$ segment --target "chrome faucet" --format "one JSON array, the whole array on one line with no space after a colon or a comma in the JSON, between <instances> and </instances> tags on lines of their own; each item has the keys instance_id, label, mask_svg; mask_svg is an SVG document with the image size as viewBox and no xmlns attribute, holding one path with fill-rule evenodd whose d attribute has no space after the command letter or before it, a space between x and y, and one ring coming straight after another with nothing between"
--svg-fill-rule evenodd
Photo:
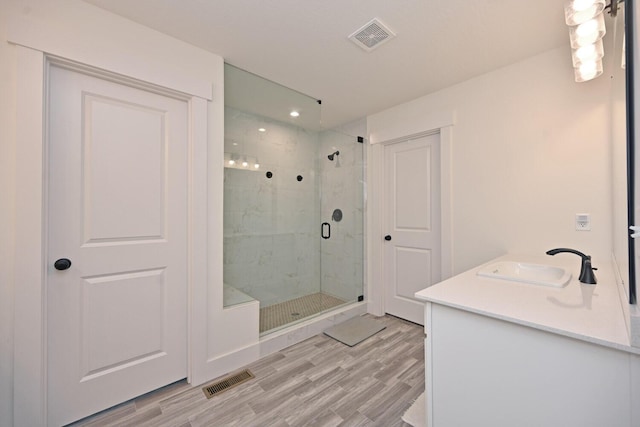
<instances>
[{"instance_id":1,"label":"chrome faucet","mask_svg":"<svg viewBox=\"0 0 640 427\"><path fill-rule=\"evenodd\" d=\"M575 254L581 257L582 259L581 269L579 279L580 283L591 284L596 284L597 282L595 275L593 271L598 269L592 267L591 256L585 254L576 250L567 248L556 248L546 252L547 255L554 255L565 252Z\"/></svg>"}]
</instances>

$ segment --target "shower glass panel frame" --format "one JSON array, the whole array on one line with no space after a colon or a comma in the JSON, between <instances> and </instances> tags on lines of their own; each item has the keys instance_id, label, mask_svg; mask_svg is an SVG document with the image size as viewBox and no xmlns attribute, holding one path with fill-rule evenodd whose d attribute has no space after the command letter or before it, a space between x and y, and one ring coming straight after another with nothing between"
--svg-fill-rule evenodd
<instances>
[{"instance_id":1,"label":"shower glass panel frame","mask_svg":"<svg viewBox=\"0 0 640 427\"><path fill-rule=\"evenodd\" d=\"M321 103L312 98L225 63L224 245L224 308L256 300L260 301L260 333L264 335L345 305L362 300L364 264L364 145L361 138L321 128ZM289 113L295 110L301 115L294 118Z\"/></svg>"}]
</instances>

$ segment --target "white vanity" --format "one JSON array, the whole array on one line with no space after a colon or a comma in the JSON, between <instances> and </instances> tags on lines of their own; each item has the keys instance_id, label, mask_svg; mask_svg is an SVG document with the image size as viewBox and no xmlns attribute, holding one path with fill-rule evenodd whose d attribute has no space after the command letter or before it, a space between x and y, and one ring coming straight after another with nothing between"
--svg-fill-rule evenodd
<instances>
[{"instance_id":1,"label":"white vanity","mask_svg":"<svg viewBox=\"0 0 640 427\"><path fill-rule=\"evenodd\" d=\"M631 346L623 305L609 262L596 262L598 285L585 285L578 282L579 259L573 256L539 257L506 255L416 293L416 297L425 302L425 340L427 425L433 427L466 426L526 426L563 427L640 426L640 348ZM513 261L554 266L572 273L571 279L563 286L526 283L477 274L493 263L508 263Z\"/></svg>"}]
</instances>

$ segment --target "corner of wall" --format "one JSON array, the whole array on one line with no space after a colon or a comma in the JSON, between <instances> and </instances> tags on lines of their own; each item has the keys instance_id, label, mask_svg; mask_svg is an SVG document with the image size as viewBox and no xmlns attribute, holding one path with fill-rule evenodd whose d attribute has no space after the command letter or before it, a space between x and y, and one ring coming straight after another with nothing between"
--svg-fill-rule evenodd
<instances>
[{"instance_id":1,"label":"corner of wall","mask_svg":"<svg viewBox=\"0 0 640 427\"><path fill-rule=\"evenodd\" d=\"M0 99L0 194L2 194L2 209L0 209L0 425L7 426L13 425L13 361L14 347L13 343L14 313L14 284L15 202L16 184L15 180L16 136L15 106L16 102L16 66L14 46L9 44L4 36L0 38L0 91L3 95ZM9 18L6 10L1 10L0 15L0 34L6 34L7 23ZM6 9L4 4L1 9Z\"/></svg>"}]
</instances>

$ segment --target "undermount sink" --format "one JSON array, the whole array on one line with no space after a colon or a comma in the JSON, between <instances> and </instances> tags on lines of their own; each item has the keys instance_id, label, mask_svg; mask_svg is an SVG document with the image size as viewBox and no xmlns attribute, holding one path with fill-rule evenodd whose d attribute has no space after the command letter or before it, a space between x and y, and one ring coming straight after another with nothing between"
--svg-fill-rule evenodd
<instances>
[{"instance_id":1,"label":"undermount sink","mask_svg":"<svg viewBox=\"0 0 640 427\"><path fill-rule=\"evenodd\" d=\"M556 287L563 287L567 285L571 278L571 274L562 268L553 266L512 261L500 261L488 265L480 269L476 275L492 278L501 279L532 284Z\"/></svg>"}]
</instances>

